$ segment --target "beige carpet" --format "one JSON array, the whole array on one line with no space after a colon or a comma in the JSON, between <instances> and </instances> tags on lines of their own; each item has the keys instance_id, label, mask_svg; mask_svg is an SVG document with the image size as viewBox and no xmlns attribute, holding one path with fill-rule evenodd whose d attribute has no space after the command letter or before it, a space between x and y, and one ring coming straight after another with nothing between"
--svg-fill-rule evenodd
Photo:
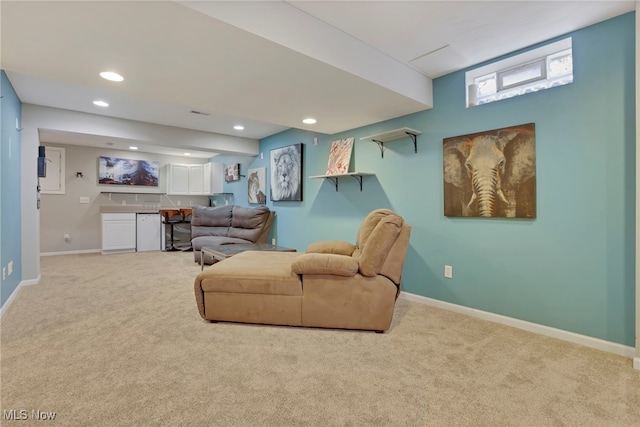
<instances>
[{"instance_id":1,"label":"beige carpet","mask_svg":"<svg viewBox=\"0 0 640 427\"><path fill-rule=\"evenodd\" d=\"M190 253L150 252L118 255L73 255L42 258L42 284L24 287L1 320L1 397L2 425L113 426L575 426L640 426L640 372L633 370L629 359L400 299L390 331L385 334L365 332L203 322L198 315L193 294L193 280L199 270ZM33 411L56 412L55 422L32 420ZM10 422L6 418L27 413L29 420Z\"/></svg>"}]
</instances>

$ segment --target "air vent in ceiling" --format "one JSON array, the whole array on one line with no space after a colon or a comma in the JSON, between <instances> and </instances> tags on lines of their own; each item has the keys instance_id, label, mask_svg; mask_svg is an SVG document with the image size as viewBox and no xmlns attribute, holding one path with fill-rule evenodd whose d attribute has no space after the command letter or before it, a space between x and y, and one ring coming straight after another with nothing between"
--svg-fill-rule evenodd
<instances>
[{"instance_id":1,"label":"air vent in ceiling","mask_svg":"<svg viewBox=\"0 0 640 427\"><path fill-rule=\"evenodd\" d=\"M191 110L190 113L200 115L207 116L211 115L209 113L193 110Z\"/></svg>"}]
</instances>

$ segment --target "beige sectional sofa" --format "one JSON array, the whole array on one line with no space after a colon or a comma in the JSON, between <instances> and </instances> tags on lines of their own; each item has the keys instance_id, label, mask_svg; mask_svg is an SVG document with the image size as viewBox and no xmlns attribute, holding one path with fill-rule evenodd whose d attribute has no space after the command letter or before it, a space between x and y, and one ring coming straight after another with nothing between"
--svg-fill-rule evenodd
<instances>
[{"instance_id":1,"label":"beige sectional sofa","mask_svg":"<svg viewBox=\"0 0 640 427\"><path fill-rule=\"evenodd\" d=\"M274 212L265 206L250 208L233 205L226 205L217 207L193 206L191 222L191 242L193 249L195 262L200 262L201 248L223 244L244 243L266 243L268 238L274 218ZM204 259L205 264L211 264L213 259Z\"/></svg>"},{"instance_id":2,"label":"beige sectional sofa","mask_svg":"<svg viewBox=\"0 0 640 427\"><path fill-rule=\"evenodd\" d=\"M344 241L323 241L310 245L305 253L248 251L219 262L201 272L196 278L194 287L197 306L201 317L205 320L317 327L374 330L382 333L390 327L395 303L400 291L401 276L410 236L411 227L399 216L387 209L380 209L370 213L365 219L358 232L355 244Z\"/></svg>"}]
</instances>

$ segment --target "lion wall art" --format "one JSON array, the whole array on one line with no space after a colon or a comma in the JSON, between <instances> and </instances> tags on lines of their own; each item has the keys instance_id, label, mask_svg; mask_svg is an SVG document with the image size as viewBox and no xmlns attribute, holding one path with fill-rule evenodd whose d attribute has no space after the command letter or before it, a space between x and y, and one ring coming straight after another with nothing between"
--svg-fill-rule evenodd
<instances>
[{"instance_id":1,"label":"lion wall art","mask_svg":"<svg viewBox=\"0 0 640 427\"><path fill-rule=\"evenodd\" d=\"M302 201L302 144L295 144L272 150L270 153L270 167L271 171L270 194L272 201Z\"/></svg>"},{"instance_id":2,"label":"lion wall art","mask_svg":"<svg viewBox=\"0 0 640 427\"><path fill-rule=\"evenodd\" d=\"M535 218L536 212L535 125L531 123L521 125L443 139L444 175L444 216L483 217L502 217Z\"/></svg>"}]
</instances>

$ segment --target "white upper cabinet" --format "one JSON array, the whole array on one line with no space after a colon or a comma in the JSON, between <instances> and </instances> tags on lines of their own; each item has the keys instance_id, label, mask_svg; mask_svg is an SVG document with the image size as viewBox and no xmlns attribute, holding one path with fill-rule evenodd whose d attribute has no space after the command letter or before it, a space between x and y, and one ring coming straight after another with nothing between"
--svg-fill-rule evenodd
<instances>
[{"instance_id":1,"label":"white upper cabinet","mask_svg":"<svg viewBox=\"0 0 640 427\"><path fill-rule=\"evenodd\" d=\"M167 194L172 195L189 195L189 177L190 176L189 169L190 165L182 164L168 164L167 169L167 177L168 183L167 190Z\"/></svg>"},{"instance_id":2,"label":"white upper cabinet","mask_svg":"<svg viewBox=\"0 0 640 427\"><path fill-rule=\"evenodd\" d=\"M188 170L188 194L193 195L204 195L204 185L203 164L197 164L195 165L189 165Z\"/></svg>"},{"instance_id":3,"label":"white upper cabinet","mask_svg":"<svg viewBox=\"0 0 640 427\"><path fill-rule=\"evenodd\" d=\"M204 194L209 195L223 192L223 163L214 163L210 162L203 165L204 167Z\"/></svg>"},{"instance_id":4,"label":"white upper cabinet","mask_svg":"<svg viewBox=\"0 0 640 427\"><path fill-rule=\"evenodd\" d=\"M176 164L172 163L167 165L167 194L172 195L209 195L222 192L223 178L223 165L219 163L191 164Z\"/></svg>"}]
</instances>

